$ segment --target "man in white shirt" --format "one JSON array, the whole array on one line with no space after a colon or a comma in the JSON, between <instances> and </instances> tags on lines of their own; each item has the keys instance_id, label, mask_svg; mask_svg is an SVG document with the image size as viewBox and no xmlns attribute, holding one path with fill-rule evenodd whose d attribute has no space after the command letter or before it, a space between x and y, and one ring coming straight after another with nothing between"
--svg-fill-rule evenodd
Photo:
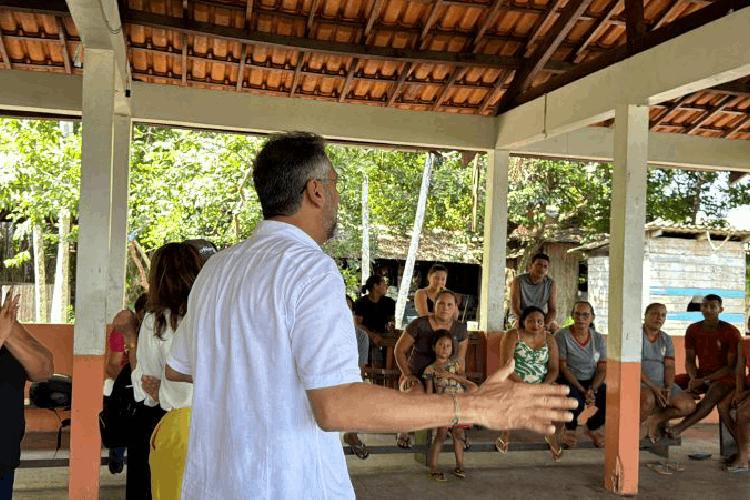
<instances>
[{"instance_id":1,"label":"man in white shirt","mask_svg":"<svg viewBox=\"0 0 750 500\"><path fill-rule=\"evenodd\" d=\"M506 380L512 365L492 376L475 395L410 395L361 382L352 317L346 305L344 283L334 261L318 247L334 235L339 197L336 187L337 175L325 152L324 140L311 133L289 133L270 139L257 156L252 175L265 218L249 239L214 256L206 265L192 288L187 311L175 337L165 374L168 379L195 383L189 448L182 489L182 499L225 498L354 498L338 431L393 432L474 422L495 429L528 429L551 434L553 421L569 421L577 401L566 398L567 386L514 384Z\"/></svg>"}]
</instances>

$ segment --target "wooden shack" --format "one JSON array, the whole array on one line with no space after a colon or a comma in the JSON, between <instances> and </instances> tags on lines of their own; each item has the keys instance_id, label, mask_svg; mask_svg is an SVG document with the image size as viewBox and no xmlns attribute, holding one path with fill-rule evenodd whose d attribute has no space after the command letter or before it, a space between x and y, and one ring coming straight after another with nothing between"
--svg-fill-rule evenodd
<instances>
[{"instance_id":1,"label":"wooden shack","mask_svg":"<svg viewBox=\"0 0 750 500\"><path fill-rule=\"evenodd\" d=\"M729 229L715 229L702 226L677 224L659 221L646 224L646 232L643 289L632 291L643 295L643 308L652 301L667 304L668 316L664 329L670 335L683 336L689 324L703 319L700 312L689 306L691 302L699 302L704 295L713 293L722 297L724 308L721 319L737 326L741 332L745 332L747 306L746 297L746 265L747 243L750 239L750 231L741 231ZM587 280L588 300L595 306L597 330L607 333L609 272L608 239L602 240L575 248L571 252L584 256L587 263Z\"/></svg>"}]
</instances>

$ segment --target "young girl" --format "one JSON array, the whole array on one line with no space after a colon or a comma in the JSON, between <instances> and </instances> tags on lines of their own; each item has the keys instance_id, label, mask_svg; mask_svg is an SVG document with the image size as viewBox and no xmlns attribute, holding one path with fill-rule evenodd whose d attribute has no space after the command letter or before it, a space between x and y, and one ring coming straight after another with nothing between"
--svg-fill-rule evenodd
<instances>
[{"instance_id":1,"label":"young girl","mask_svg":"<svg viewBox=\"0 0 750 500\"><path fill-rule=\"evenodd\" d=\"M535 306L528 306L521 313L518 329L512 330L505 334L502 357L506 363L511 359L515 359L515 372L510 375L509 380L520 383L537 384L554 384L558 378L559 370L559 362L558 349L555 337L545 331L545 314L541 309ZM558 424L556 433L545 437L554 461L558 461L562 454L562 449L559 444L559 434L565 427ZM496 447L499 452L504 453L508 452L509 433L505 430L496 441Z\"/></svg>"},{"instance_id":2,"label":"young girl","mask_svg":"<svg viewBox=\"0 0 750 500\"><path fill-rule=\"evenodd\" d=\"M427 393L448 394L458 394L466 392L474 392L478 389L477 385L458 374L460 369L459 360L452 358L453 350L453 341L451 333L446 330L439 330L434 333L433 342L433 349L437 360L425 368L424 375L425 384ZM438 471L438 457L449 431L449 427L438 427L435 432L434 440L430 451L431 477L435 480L441 482L446 481L445 475ZM453 439L456 462L456 466L453 473L456 477L464 478L465 474L463 466L464 446L464 429L458 425L450 429Z\"/></svg>"}]
</instances>

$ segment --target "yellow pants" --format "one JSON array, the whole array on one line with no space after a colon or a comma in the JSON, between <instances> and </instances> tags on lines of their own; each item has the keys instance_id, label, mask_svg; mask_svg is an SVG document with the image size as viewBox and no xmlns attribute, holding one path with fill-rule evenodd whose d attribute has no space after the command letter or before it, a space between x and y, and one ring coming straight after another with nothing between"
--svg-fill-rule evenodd
<instances>
[{"instance_id":1,"label":"yellow pants","mask_svg":"<svg viewBox=\"0 0 750 500\"><path fill-rule=\"evenodd\" d=\"M156 426L151 437L151 444L149 460L151 473L152 500L179 500L181 495L181 488L187 450L191 415L191 408L178 408L167 413Z\"/></svg>"}]
</instances>

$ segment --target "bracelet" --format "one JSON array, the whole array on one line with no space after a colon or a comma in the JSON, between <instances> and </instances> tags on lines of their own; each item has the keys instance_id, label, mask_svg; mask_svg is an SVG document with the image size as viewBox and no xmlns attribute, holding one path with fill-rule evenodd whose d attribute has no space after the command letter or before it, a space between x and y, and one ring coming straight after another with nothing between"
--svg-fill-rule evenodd
<instances>
[{"instance_id":1,"label":"bracelet","mask_svg":"<svg viewBox=\"0 0 750 500\"><path fill-rule=\"evenodd\" d=\"M456 394L453 394L454 412L454 416L451 422L451 426L455 426L459 424L460 418L460 407L457 396Z\"/></svg>"}]
</instances>

